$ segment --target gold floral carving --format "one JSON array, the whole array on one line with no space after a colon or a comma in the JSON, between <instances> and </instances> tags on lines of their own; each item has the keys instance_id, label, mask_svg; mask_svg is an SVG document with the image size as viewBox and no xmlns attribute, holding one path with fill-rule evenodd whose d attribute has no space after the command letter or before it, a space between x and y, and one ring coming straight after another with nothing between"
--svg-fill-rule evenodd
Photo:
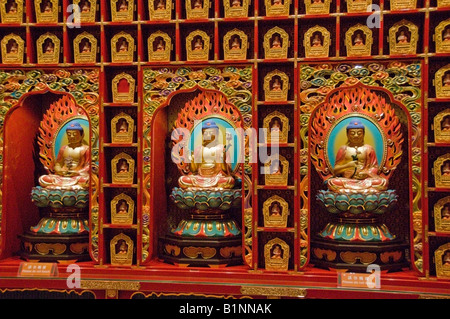
<instances>
[{"instance_id":1,"label":"gold floral carving","mask_svg":"<svg viewBox=\"0 0 450 319\"><path fill-rule=\"evenodd\" d=\"M306 297L307 293L307 289L303 288L285 287L274 287L276 286L271 287L249 286L242 286L240 289L241 294L245 295L254 296L268 296L289 297L293 297L302 298Z\"/></svg>"},{"instance_id":2,"label":"gold floral carving","mask_svg":"<svg viewBox=\"0 0 450 319\"><path fill-rule=\"evenodd\" d=\"M224 247L220 249L220 255L225 258L229 258L234 255L235 256L241 256L242 254L242 247L240 246L237 246L233 247Z\"/></svg>"},{"instance_id":3,"label":"gold floral carving","mask_svg":"<svg viewBox=\"0 0 450 319\"><path fill-rule=\"evenodd\" d=\"M319 259L321 259L325 257L327 261L333 261L336 259L337 255L337 253L336 252L332 250L328 250L317 248L316 247L313 251L315 256Z\"/></svg>"},{"instance_id":4,"label":"gold floral carving","mask_svg":"<svg viewBox=\"0 0 450 319\"><path fill-rule=\"evenodd\" d=\"M121 291L119 290L130 291L138 291L142 288L140 282L130 281L114 281L92 280L81 280L80 283L81 289L104 290L116 290Z\"/></svg>"},{"instance_id":5,"label":"gold floral carving","mask_svg":"<svg viewBox=\"0 0 450 319\"><path fill-rule=\"evenodd\" d=\"M164 248L166 253L169 255L174 256L179 256L181 251L181 248L178 246L174 245L166 244Z\"/></svg>"},{"instance_id":6,"label":"gold floral carving","mask_svg":"<svg viewBox=\"0 0 450 319\"><path fill-rule=\"evenodd\" d=\"M390 7L391 11L395 11L409 9L415 9L417 5L417 0L390 0Z\"/></svg>"},{"instance_id":7,"label":"gold floral carving","mask_svg":"<svg viewBox=\"0 0 450 319\"><path fill-rule=\"evenodd\" d=\"M403 254L403 252L401 251L393 251L391 252L385 252L380 254L380 259L383 263L387 264L391 262L391 259L394 263L397 262L402 258Z\"/></svg>"},{"instance_id":8,"label":"gold floral carving","mask_svg":"<svg viewBox=\"0 0 450 319\"><path fill-rule=\"evenodd\" d=\"M50 254L51 251L53 255L59 255L65 252L67 248L68 247L64 244L58 243L47 244L49 243L38 243L34 245L35 250L41 255L46 255Z\"/></svg>"},{"instance_id":9,"label":"gold floral carving","mask_svg":"<svg viewBox=\"0 0 450 319\"><path fill-rule=\"evenodd\" d=\"M87 243L71 243L69 247L70 251L74 253L75 254L81 254L86 251L87 253L89 249L89 244Z\"/></svg>"}]
</instances>

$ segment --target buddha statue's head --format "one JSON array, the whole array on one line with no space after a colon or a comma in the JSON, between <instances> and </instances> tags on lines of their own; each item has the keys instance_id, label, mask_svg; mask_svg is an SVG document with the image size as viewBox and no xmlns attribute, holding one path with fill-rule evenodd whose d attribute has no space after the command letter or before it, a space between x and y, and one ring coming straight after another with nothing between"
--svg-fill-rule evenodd
<instances>
[{"instance_id":1,"label":"buddha statue's head","mask_svg":"<svg viewBox=\"0 0 450 319\"><path fill-rule=\"evenodd\" d=\"M212 120L207 120L202 123L202 135L203 139L202 140L203 146L209 145L212 143L216 143L218 142L219 128L216 123Z\"/></svg>"},{"instance_id":2,"label":"buddha statue's head","mask_svg":"<svg viewBox=\"0 0 450 319\"><path fill-rule=\"evenodd\" d=\"M79 122L73 121L66 129L66 133L69 145L74 145L81 144L83 140L84 134L84 130L80 124Z\"/></svg>"},{"instance_id":3,"label":"buddha statue's head","mask_svg":"<svg viewBox=\"0 0 450 319\"><path fill-rule=\"evenodd\" d=\"M365 127L364 126L360 120L356 119L354 120L353 120L348 124L346 128L347 132L347 137L349 146L360 146L364 144Z\"/></svg>"}]
</instances>

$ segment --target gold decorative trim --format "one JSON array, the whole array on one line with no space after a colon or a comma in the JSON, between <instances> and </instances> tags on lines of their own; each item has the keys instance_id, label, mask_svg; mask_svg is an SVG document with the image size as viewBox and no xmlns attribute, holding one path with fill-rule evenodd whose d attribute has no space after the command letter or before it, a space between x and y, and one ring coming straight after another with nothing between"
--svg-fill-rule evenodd
<instances>
[{"instance_id":1,"label":"gold decorative trim","mask_svg":"<svg viewBox=\"0 0 450 319\"><path fill-rule=\"evenodd\" d=\"M199 254L203 259L209 259L215 256L217 252L215 248L207 247L198 247L191 246L187 247L184 247L183 250L184 255L192 259L197 259Z\"/></svg>"},{"instance_id":2,"label":"gold decorative trim","mask_svg":"<svg viewBox=\"0 0 450 319\"><path fill-rule=\"evenodd\" d=\"M130 74L122 72L114 77L112 81L113 101L114 103L120 102L133 103L134 101L135 85L135 79ZM119 85L121 80L126 80L128 83L129 87L128 92L119 92Z\"/></svg>"},{"instance_id":3,"label":"gold decorative trim","mask_svg":"<svg viewBox=\"0 0 450 319\"><path fill-rule=\"evenodd\" d=\"M247 56L248 42L248 36L242 31L238 29L233 29L225 34L223 39L224 57L225 60L245 60Z\"/></svg>"},{"instance_id":4,"label":"gold decorative trim","mask_svg":"<svg viewBox=\"0 0 450 319\"><path fill-rule=\"evenodd\" d=\"M437 0L437 7L440 8L445 7L449 7L450 5L450 0Z\"/></svg>"},{"instance_id":5,"label":"gold decorative trim","mask_svg":"<svg viewBox=\"0 0 450 319\"><path fill-rule=\"evenodd\" d=\"M257 296L268 296L289 297L293 297L302 298L306 297L307 293L307 289L303 288L279 287L272 286L272 287L248 286L242 286L240 289L241 294L252 296L252 295Z\"/></svg>"},{"instance_id":6,"label":"gold decorative trim","mask_svg":"<svg viewBox=\"0 0 450 319\"><path fill-rule=\"evenodd\" d=\"M170 62L170 55L172 48L172 40L170 36L166 33L161 31L158 31L151 34L148 39L147 43L148 47L148 51L149 61L152 62L156 61L161 62Z\"/></svg>"},{"instance_id":7,"label":"gold decorative trim","mask_svg":"<svg viewBox=\"0 0 450 319\"><path fill-rule=\"evenodd\" d=\"M266 59L286 59L288 55L288 48L290 44L289 41L289 36L287 32L283 29L279 27L274 27L268 31L264 36L264 40L263 45Z\"/></svg>"},{"instance_id":8,"label":"gold decorative trim","mask_svg":"<svg viewBox=\"0 0 450 319\"><path fill-rule=\"evenodd\" d=\"M303 43L305 48L305 55L307 58L322 57L329 57L329 50L331 42L330 32L324 27L317 25L307 30L306 34L305 32Z\"/></svg>"},{"instance_id":9,"label":"gold decorative trim","mask_svg":"<svg viewBox=\"0 0 450 319\"><path fill-rule=\"evenodd\" d=\"M266 16L272 17L273 16L288 16L289 14L289 9L291 1L289 0L264 0L266 12Z\"/></svg>"},{"instance_id":10,"label":"gold decorative trim","mask_svg":"<svg viewBox=\"0 0 450 319\"><path fill-rule=\"evenodd\" d=\"M111 0L110 2L111 6L110 10L112 17L112 21L115 22L129 22L133 21L134 4L134 0Z\"/></svg>"},{"instance_id":11,"label":"gold decorative trim","mask_svg":"<svg viewBox=\"0 0 450 319\"><path fill-rule=\"evenodd\" d=\"M345 43L347 51L347 56L353 57L354 56L370 56L373 42L372 32L373 31L364 25L358 24L357 25L350 27L347 31L345 35Z\"/></svg>"},{"instance_id":12,"label":"gold decorative trim","mask_svg":"<svg viewBox=\"0 0 450 319\"><path fill-rule=\"evenodd\" d=\"M97 45L97 39L91 34L87 32L83 32L76 37L73 42L74 57L75 63L96 63Z\"/></svg>"},{"instance_id":13,"label":"gold decorative trim","mask_svg":"<svg viewBox=\"0 0 450 319\"><path fill-rule=\"evenodd\" d=\"M401 20L393 25L389 30L389 35L388 39L390 52L391 55L416 54L417 50L417 43L419 38L418 31L418 27L410 21L405 20Z\"/></svg>"},{"instance_id":14,"label":"gold decorative trim","mask_svg":"<svg viewBox=\"0 0 450 319\"><path fill-rule=\"evenodd\" d=\"M19 36L15 34L11 33L3 37L1 41L1 45L2 63L5 64L11 63L12 64L22 64L24 59L24 45L25 41Z\"/></svg>"},{"instance_id":15,"label":"gold decorative trim","mask_svg":"<svg viewBox=\"0 0 450 319\"><path fill-rule=\"evenodd\" d=\"M450 96L450 64L447 65L439 69L435 74L434 84L436 92L436 97L439 98L449 98Z\"/></svg>"},{"instance_id":16,"label":"gold decorative trim","mask_svg":"<svg viewBox=\"0 0 450 319\"><path fill-rule=\"evenodd\" d=\"M66 251L67 247L65 244L57 243L50 243L52 244L46 243L38 243L34 245L35 250L41 255L49 255L51 250L53 255L60 255Z\"/></svg>"},{"instance_id":17,"label":"gold decorative trim","mask_svg":"<svg viewBox=\"0 0 450 319\"><path fill-rule=\"evenodd\" d=\"M273 71L268 73L264 78L264 85L265 101L287 101L288 97L289 85L289 78L285 73L278 70Z\"/></svg>"},{"instance_id":18,"label":"gold decorative trim","mask_svg":"<svg viewBox=\"0 0 450 319\"><path fill-rule=\"evenodd\" d=\"M22 23L23 17L23 3L26 1L20 0L15 0L11 1L5 0L0 0L0 9L1 19L3 23ZM11 5L7 8L7 4Z\"/></svg>"},{"instance_id":19,"label":"gold decorative trim","mask_svg":"<svg viewBox=\"0 0 450 319\"><path fill-rule=\"evenodd\" d=\"M390 3L390 10L392 11L396 11L408 9L415 9L417 6L417 0L391 0Z\"/></svg>"},{"instance_id":20,"label":"gold decorative trim","mask_svg":"<svg viewBox=\"0 0 450 319\"><path fill-rule=\"evenodd\" d=\"M371 7L372 3L372 0L347 0L347 12L350 13L363 13L368 12L368 7ZM392 0L391 0L391 2L392 4Z\"/></svg>"},{"instance_id":21,"label":"gold decorative trim","mask_svg":"<svg viewBox=\"0 0 450 319\"><path fill-rule=\"evenodd\" d=\"M435 230L438 232L450 232L450 196L445 196L447 197L442 198L435 203L433 211L435 224Z\"/></svg>"},{"instance_id":22,"label":"gold decorative trim","mask_svg":"<svg viewBox=\"0 0 450 319\"><path fill-rule=\"evenodd\" d=\"M80 285L81 289L104 290L116 290L121 291L119 290L130 291L138 291L142 288L140 282L128 281L114 281L92 280L81 280Z\"/></svg>"},{"instance_id":23,"label":"gold decorative trim","mask_svg":"<svg viewBox=\"0 0 450 319\"><path fill-rule=\"evenodd\" d=\"M319 248L314 248L316 249L313 249L314 254L317 258L322 259L323 259L324 255L326 259L328 261L333 261L336 259L337 255L337 253L336 252L332 250L328 250Z\"/></svg>"},{"instance_id":24,"label":"gold decorative trim","mask_svg":"<svg viewBox=\"0 0 450 319\"><path fill-rule=\"evenodd\" d=\"M358 260L363 264L370 264L374 262L377 258L377 256L375 253L365 252L358 252L349 251L345 252L340 252L340 257L345 263L350 264L355 264Z\"/></svg>"}]
</instances>

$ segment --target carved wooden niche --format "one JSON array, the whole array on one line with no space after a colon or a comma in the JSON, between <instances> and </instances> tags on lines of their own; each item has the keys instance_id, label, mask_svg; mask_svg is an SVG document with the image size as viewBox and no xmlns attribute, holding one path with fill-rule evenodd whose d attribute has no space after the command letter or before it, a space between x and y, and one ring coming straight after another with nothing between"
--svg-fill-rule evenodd
<instances>
[{"instance_id":1,"label":"carved wooden niche","mask_svg":"<svg viewBox=\"0 0 450 319\"><path fill-rule=\"evenodd\" d=\"M3 23L22 23L23 19L23 5L24 1L22 0L0 0L0 9L1 19Z\"/></svg>"},{"instance_id":2,"label":"carved wooden niche","mask_svg":"<svg viewBox=\"0 0 450 319\"><path fill-rule=\"evenodd\" d=\"M112 224L131 225L133 222L135 206L135 203L131 197L123 193L121 193L113 198L110 204L111 212L111 220Z\"/></svg>"},{"instance_id":3,"label":"carved wooden niche","mask_svg":"<svg viewBox=\"0 0 450 319\"><path fill-rule=\"evenodd\" d=\"M118 184L133 184L134 173L135 165L135 160L129 155L123 152L114 157L111 162L112 178L112 182Z\"/></svg>"},{"instance_id":4,"label":"carved wooden niche","mask_svg":"<svg viewBox=\"0 0 450 319\"><path fill-rule=\"evenodd\" d=\"M372 32L371 29L364 25L358 24L351 27L347 31L345 37L345 43L347 51L347 56L351 57L358 56L370 56L373 42Z\"/></svg>"},{"instance_id":5,"label":"carved wooden niche","mask_svg":"<svg viewBox=\"0 0 450 319\"><path fill-rule=\"evenodd\" d=\"M148 39L147 43L148 47L148 54L150 62L170 62L170 57L172 46L171 38L168 34L161 31L158 31L151 34Z\"/></svg>"},{"instance_id":6,"label":"carved wooden niche","mask_svg":"<svg viewBox=\"0 0 450 319\"><path fill-rule=\"evenodd\" d=\"M210 42L210 38L206 32L199 30L195 30L189 34L186 38L186 42L187 60L190 61L207 61L209 56Z\"/></svg>"},{"instance_id":7,"label":"carved wooden niche","mask_svg":"<svg viewBox=\"0 0 450 319\"><path fill-rule=\"evenodd\" d=\"M306 14L316 14L314 15L321 14L329 14L330 10L331 0L304 0L305 6Z\"/></svg>"},{"instance_id":8,"label":"carved wooden niche","mask_svg":"<svg viewBox=\"0 0 450 319\"><path fill-rule=\"evenodd\" d=\"M450 98L450 64L448 64L440 69L435 73L434 84L436 92L436 97L439 98Z\"/></svg>"},{"instance_id":9,"label":"carved wooden niche","mask_svg":"<svg viewBox=\"0 0 450 319\"><path fill-rule=\"evenodd\" d=\"M263 128L267 130L267 143L288 143L288 135L290 128L289 123L289 119L282 113L278 111L274 111L266 116L263 121Z\"/></svg>"},{"instance_id":10,"label":"carved wooden niche","mask_svg":"<svg viewBox=\"0 0 450 319\"><path fill-rule=\"evenodd\" d=\"M450 232L450 196L449 196L442 198L435 203L433 212L434 216L435 226L435 231L440 232Z\"/></svg>"},{"instance_id":11,"label":"carved wooden niche","mask_svg":"<svg viewBox=\"0 0 450 319\"><path fill-rule=\"evenodd\" d=\"M265 101L287 101L288 97L289 85L289 77L285 73L278 70L275 70L268 73L264 78L264 83Z\"/></svg>"},{"instance_id":12,"label":"carved wooden niche","mask_svg":"<svg viewBox=\"0 0 450 319\"><path fill-rule=\"evenodd\" d=\"M135 80L130 74L122 72L114 77L112 81L113 103L133 103L134 101L135 84Z\"/></svg>"},{"instance_id":13,"label":"carved wooden niche","mask_svg":"<svg viewBox=\"0 0 450 319\"><path fill-rule=\"evenodd\" d=\"M39 23L57 23L58 21L58 13L59 9L58 6L58 0L35 0L34 2L36 18L36 22Z\"/></svg>"},{"instance_id":14,"label":"carved wooden niche","mask_svg":"<svg viewBox=\"0 0 450 319\"><path fill-rule=\"evenodd\" d=\"M133 62L133 57L135 44L133 36L127 33L122 31L112 37L111 42L111 48L112 62Z\"/></svg>"},{"instance_id":15,"label":"carved wooden niche","mask_svg":"<svg viewBox=\"0 0 450 319\"><path fill-rule=\"evenodd\" d=\"M287 159L281 155L277 154L270 157L269 161L264 164L264 168L265 186L287 186L288 182L289 167L289 163Z\"/></svg>"},{"instance_id":16,"label":"carved wooden niche","mask_svg":"<svg viewBox=\"0 0 450 319\"><path fill-rule=\"evenodd\" d=\"M289 14L290 0L264 0L266 12L266 16L288 16Z\"/></svg>"},{"instance_id":17,"label":"carved wooden niche","mask_svg":"<svg viewBox=\"0 0 450 319\"><path fill-rule=\"evenodd\" d=\"M84 32L75 37L73 43L74 53L74 57L75 63L96 63L97 45L97 39L93 35L86 32Z\"/></svg>"},{"instance_id":18,"label":"carved wooden niche","mask_svg":"<svg viewBox=\"0 0 450 319\"><path fill-rule=\"evenodd\" d=\"M279 27L274 27L267 32L264 36L264 40L263 45L265 53L265 59L286 59L288 54L289 41L289 37L287 32L283 29Z\"/></svg>"},{"instance_id":19,"label":"carved wooden niche","mask_svg":"<svg viewBox=\"0 0 450 319\"><path fill-rule=\"evenodd\" d=\"M5 64L22 64L24 56L24 40L19 36L15 34L11 33L11 34L5 36L1 41L1 46L2 62Z\"/></svg>"},{"instance_id":20,"label":"carved wooden niche","mask_svg":"<svg viewBox=\"0 0 450 319\"><path fill-rule=\"evenodd\" d=\"M449 53L450 51L450 19L446 19L448 20L443 21L440 23L438 25L435 29L434 40L436 44L436 53Z\"/></svg>"},{"instance_id":21,"label":"carved wooden niche","mask_svg":"<svg viewBox=\"0 0 450 319\"><path fill-rule=\"evenodd\" d=\"M442 245L435 251L434 255L434 259L436 267L436 276L439 278L450 278L450 243L445 243L447 244Z\"/></svg>"},{"instance_id":22,"label":"carved wooden niche","mask_svg":"<svg viewBox=\"0 0 450 319\"><path fill-rule=\"evenodd\" d=\"M133 256L134 244L131 238L123 233L121 233L115 236L114 236L110 243L111 265L116 266L132 266Z\"/></svg>"},{"instance_id":23,"label":"carved wooden niche","mask_svg":"<svg viewBox=\"0 0 450 319\"><path fill-rule=\"evenodd\" d=\"M350 13L356 13L371 12L372 0L347 0L347 12Z\"/></svg>"},{"instance_id":24,"label":"carved wooden niche","mask_svg":"<svg viewBox=\"0 0 450 319\"><path fill-rule=\"evenodd\" d=\"M225 18L241 18L248 17L248 13L250 2L250 0L223 0L224 8L224 12Z\"/></svg>"},{"instance_id":25,"label":"carved wooden niche","mask_svg":"<svg viewBox=\"0 0 450 319\"><path fill-rule=\"evenodd\" d=\"M403 10L410 9L415 9L417 5L417 0L390 0L390 10L393 11Z\"/></svg>"},{"instance_id":26,"label":"carved wooden niche","mask_svg":"<svg viewBox=\"0 0 450 319\"><path fill-rule=\"evenodd\" d=\"M434 163L433 168L433 173L435 177L435 186L438 187L446 188L450 188L450 153L448 153L439 157L438 157Z\"/></svg>"},{"instance_id":27,"label":"carved wooden niche","mask_svg":"<svg viewBox=\"0 0 450 319\"><path fill-rule=\"evenodd\" d=\"M329 50L331 42L330 33L326 28L317 25L309 29L306 31L304 38L305 56L308 58L314 58L329 57Z\"/></svg>"},{"instance_id":28,"label":"carved wooden niche","mask_svg":"<svg viewBox=\"0 0 450 319\"><path fill-rule=\"evenodd\" d=\"M396 23L389 29L389 37L388 37L390 52L391 55L412 54L416 54L417 50L417 44L419 36L418 33L418 27L411 22L406 20L401 21Z\"/></svg>"},{"instance_id":29,"label":"carved wooden niche","mask_svg":"<svg viewBox=\"0 0 450 319\"><path fill-rule=\"evenodd\" d=\"M171 0L150 0L148 1L150 20L156 21L165 20L170 20L171 18L172 2Z\"/></svg>"},{"instance_id":30,"label":"carved wooden niche","mask_svg":"<svg viewBox=\"0 0 450 319\"><path fill-rule=\"evenodd\" d=\"M96 17L97 1L98 0L73 0L73 5L78 5L80 14L80 19L81 23L91 23L95 22Z\"/></svg>"},{"instance_id":31,"label":"carved wooden niche","mask_svg":"<svg viewBox=\"0 0 450 319\"><path fill-rule=\"evenodd\" d=\"M210 0L185 0L186 11L186 15L187 19L208 19L209 16Z\"/></svg>"},{"instance_id":32,"label":"carved wooden niche","mask_svg":"<svg viewBox=\"0 0 450 319\"><path fill-rule=\"evenodd\" d=\"M275 238L267 242L264 246L264 251L265 269L271 271L287 271L289 263L290 251L289 245L286 242L279 238Z\"/></svg>"},{"instance_id":33,"label":"carved wooden niche","mask_svg":"<svg viewBox=\"0 0 450 319\"><path fill-rule=\"evenodd\" d=\"M224 37L223 41L224 55L224 60L245 60L247 57L248 41L248 37L243 31L236 29L227 32Z\"/></svg>"},{"instance_id":34,"label":"carved wooden niche","mask_svg":"<svg viewBox=\"0 0 450 319\"><path fill-rule=\"evenodd\" d=\"M263 204L264 227L286 227L289 214L290 214L289 209L289 205L281 196L275 195L267 199Z\"/></svg>"},{"instance_id":35,"label":"carved wooden niche","mask_svg":"<svg viewBox=\"0 0 450 319\"><path fill-rule=\"evenodd\" d=\"M436 115L433 120L433 125L432 129L434 130L434 136L435 142L440 143L450 143L450 108L447 108L441 112Z\"/></svg>"},{"instance_id":36,"label":"carved wooden niche","mask_svg":"<svg viewBox=\"0 0 450 319\"><path fill-rule=\"evenodd\" d=\"M51 33L46 33L42 35L37 39L37 46L38 64L54 64L59 63L60 49L60 39L55 35Z\"/></svg>"},{"instance_id":37,"label":"carved wooden niche","mask_svg":"<svg viewBox=\"0 0 450 319\"><path fill-rule=\"evenodd\" d=\"M110 7L111 14L111 18L113 22L129 22L133 21L134 4L134 0L112 0L110 1L111 9Z\"/></svg>"},{"instance_id":38,"label":"carved wooden niche","mask_svg":"<svg viewBox=\"0 0 450 319\"><path fill-rule=\"evenodd\" d=\"M123 112L122 112L117 115L111 120L111 135L112 143L133 143L134 123L134 119L129 115Z\"/></svg>"}]
</instances>

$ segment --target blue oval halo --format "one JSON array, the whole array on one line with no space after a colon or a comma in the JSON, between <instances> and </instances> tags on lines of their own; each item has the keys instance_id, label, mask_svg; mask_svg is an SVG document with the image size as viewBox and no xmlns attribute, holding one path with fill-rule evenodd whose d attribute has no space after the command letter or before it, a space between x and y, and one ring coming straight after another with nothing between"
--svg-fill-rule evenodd
<instances>
[{"instance_id":1,"label":"blue oval halo","mask_svg":"<svg viewBox=\"0 0 450 319\"><path fill-rule=\"evenodd\" d=\"M384 164L385 152L385 142L384 135L376 124L368 118L361 116L350 116L344 118L333 127L328 135L326 143L326 151L327 163L329 164L329 168L333 170L335 165L336 155L340 147L346 144L347 140L346 132L346 128L350 122L358 120L365 126L365 136L364 143L372 146L375 150L379 167L380 167Z\"/></svg>"},{"instance_id":2,"label":"blue oval halo","mask_svg":"<svg viewBox=\"0 0 450 319\"><path fill-rule=\"evenodd\" d=\"M209 117L197 122L191 133L188 148L189 155L198 146L202 145L202 127L205 122L213 121L218 127L220 132L219 134L220 142L225 145L226 143L226 133L230 133L233 148L228 150L229 154L231 154L231 167L234 172L238 167L240 155L241 147L241 142L239 136L236 131L236 128L227 120L221 117Z\"/></svg>"},{"instance_id":3,"label":"blue oval halo","mask_svg":"<svg viewBox=\"0 0 450 319\"><path fill-rule=\"evenodd\" d=\"M84 131L84 137L83 142L87 145L89 145L90 136L90 132L89 121L86 119L81 117L77 117L67 121L59 130L55 139L54 147L53 152L55 157L54 158L56 159L61 146L69 144L68 143L68 142L66 134L66 128L69 127L72 122L77 122L80 124Z\"/></svg>"}]
</instances>

